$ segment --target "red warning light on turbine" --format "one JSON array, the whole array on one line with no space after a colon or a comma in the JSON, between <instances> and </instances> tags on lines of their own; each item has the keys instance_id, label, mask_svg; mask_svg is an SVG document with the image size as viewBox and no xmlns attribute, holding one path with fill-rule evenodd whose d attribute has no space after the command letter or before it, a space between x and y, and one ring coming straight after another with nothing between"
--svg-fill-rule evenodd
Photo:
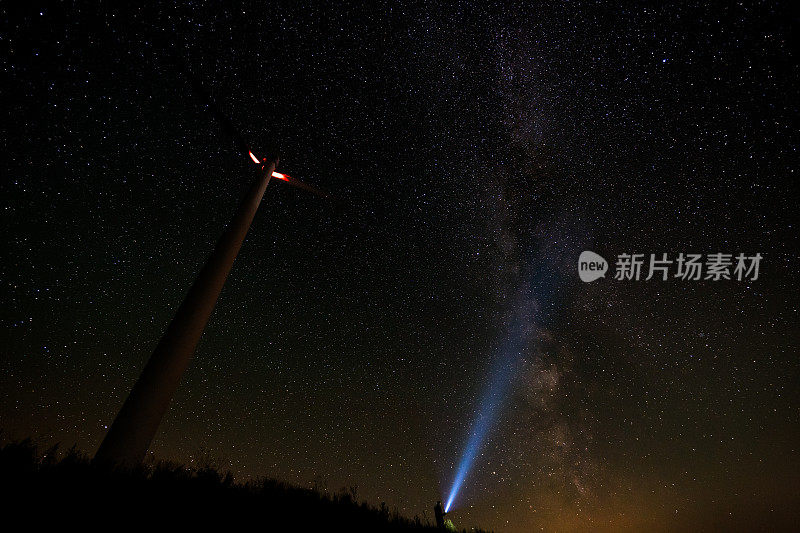
<instances>
[{"instance_id":1,"label":"red warning light on turbine","mask_svg":"<svg viewBox=\"0 0 800 533\"><path fill-rule=\"evenodd\" d=\"M283 180L289 182L291 178L289 175L283 173L277 172L272 172L271 176L275 178ZM249 156L254 163L258 165L264 165L251 151L248 151Z\"/></svg>"}]
</instances>

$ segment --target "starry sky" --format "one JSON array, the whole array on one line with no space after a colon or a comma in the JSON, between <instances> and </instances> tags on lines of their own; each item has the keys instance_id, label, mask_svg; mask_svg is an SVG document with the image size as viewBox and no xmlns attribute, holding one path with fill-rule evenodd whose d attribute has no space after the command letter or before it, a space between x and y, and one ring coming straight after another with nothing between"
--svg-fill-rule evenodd
<instances>
[{"instance_id":1,"label":"starry sky","mask_svg":"<svg viewBox=\"0 0 800 533\"><path fill-rule=\"evenodd\" d=\"M151 447L153 455L195 465L208 460L244 479L263 475L318 488L358 487L358 498L431 519L434 501L446 498L487 390L502 390L489 431L449 515L459 527L478 526L504 531L787 527L800 521L800 382L797 262L797 19L786 3L605 7L596 3L373 3L356 9L313 2L253 2L144 8L69 2L21 10L0 6L3 261L0 265L0 426L7 436L59 441L93 453L255 173L178 66L184 61L258 153L280 149L280 170L334 194L328 201L276 182L271 183L191 364ZM582 250L594 250L613 263L618 254L741 253L763 256L758 280L579 281L575 265Z\"/></svg>"}]
</instances>

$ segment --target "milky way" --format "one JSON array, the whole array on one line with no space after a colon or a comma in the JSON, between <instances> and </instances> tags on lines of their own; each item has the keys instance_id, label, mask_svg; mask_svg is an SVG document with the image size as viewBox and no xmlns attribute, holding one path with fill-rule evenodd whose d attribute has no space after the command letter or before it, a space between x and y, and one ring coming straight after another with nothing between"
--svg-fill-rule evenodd
<instances>
[{"instance_id":1,"label":"milky way","mask_svg":"<svg viewBox=\"0 0 800 533\"><path fill-rule=\"evenodd\" d=\"M175 63L185 60L258 154L278 148L283 172L336 196L327 200L278 183L271 184L195 356L151 449L154 455L194 465L209 458L241 479L265 475L309 487L358 487L358 497L430 519L434 502L447 499L474 429L491 415L449 516L459 527L480 526L506 531L597 529L701 529L796 523L798 504L798 395L795 171L797 167L795 20L781 4L604 8L593 3L528 5L462 3L459 7L404 5L351 9L297 1L286 6L247 3L219 8L196 4L154 9L63 5L17 12L4 5L2 21L3 250L0 426L8 436L40 438L94 451L255 172L236 149ZM576 259L587 248L609 259L623 253L762 253L764 260L758 281L579 281Z\"/></svg>"}]
</instances>

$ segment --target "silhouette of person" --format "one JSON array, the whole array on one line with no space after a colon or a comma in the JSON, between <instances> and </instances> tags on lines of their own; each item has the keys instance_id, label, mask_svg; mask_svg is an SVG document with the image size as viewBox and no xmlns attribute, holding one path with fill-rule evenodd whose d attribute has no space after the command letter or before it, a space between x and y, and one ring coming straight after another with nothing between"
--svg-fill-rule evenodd
<instances>
[{"instance_id":1,"label":"silhouette of person","mask_svg":"<svg viewBox=\"0 0 800 533\"><path fill-rule=\"evenodd\" d=\"M436 522L436 526L440 529L445 529L445 523L444 518L446 514L444 511L441 501L438 501L434 508L435 518Z\"/></svg>"}]
</instances>

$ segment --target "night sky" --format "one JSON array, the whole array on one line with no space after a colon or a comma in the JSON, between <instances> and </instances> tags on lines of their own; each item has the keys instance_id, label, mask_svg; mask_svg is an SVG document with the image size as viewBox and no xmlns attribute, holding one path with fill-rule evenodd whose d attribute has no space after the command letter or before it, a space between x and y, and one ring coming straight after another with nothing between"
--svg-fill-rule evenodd
<instances>
[{"instance_id":1,"label":"night sky","mask_svg":"<svg viewBox=\"0 0 800 533\"><path fill-rule=\"evenodd\" d=\"M333 193L327 201L272 180L192 362L150 449L155 456L194 465L210 459L242 480L262 475L330 490L358 486L358 498L432 519L432 505L447 497L470 434L488 397L497 404L492 422L449 515L459 527L480 526L500 531L740 528L800 524L800 381L797 261L798 76L796 16L785 6L769 2L715 7L680 4L659 7L462 2L456 7L425 3L352 9L302 2L130 9L83 3L18 11L0 7L3 260L0 266L0 426L8 437L31 436L94 452L255 173L177 65L185 60L260 155L277 146L282 171ZM618 254L762 254L758 280L614 280L613 269ZM612 263L607 278L584 284L577 275L578 254L593 249Z\"/></svg>"}]
</instances>

